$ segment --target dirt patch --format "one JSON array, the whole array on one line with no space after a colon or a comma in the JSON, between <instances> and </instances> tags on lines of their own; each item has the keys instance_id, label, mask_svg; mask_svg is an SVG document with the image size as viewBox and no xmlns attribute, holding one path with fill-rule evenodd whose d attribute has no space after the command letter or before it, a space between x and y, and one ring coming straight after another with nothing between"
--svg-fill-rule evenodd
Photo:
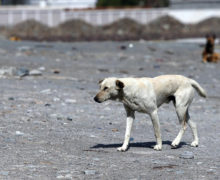
<instances>
[{"instance_id":1,"label":"dirt patch","mask_svg":"<svg viewBox=\"0 0 220 180\"><path fill-rule=\"evenodd\" d=\"M101 28L93 26L81 20L71 20L61 24L56 27L51 29L51 37L53 37L55 39L62 39L66 41L71 40L93 40L97 39Z\"/></svg>"},{"instance_id":2,"label":"dirt patch","mask_svg":"<svg viewBox=\"0 0 220 180\"><path fill-rule=\"evenodd\" d=\"M200 33L215 33L219 35L220 35L220 18L216 18L212 17L214 18L210 18L200 22L196 25L195 24L195 29L199 30Z\"/></svg>"},{"instance_id":3,"label":"dirt patch","mask_svg":"<svg viewBox=\"0 0 220 180\"><path fill-rule=\"evenodd\" d=\"M108 39L121 40L125 40L130 39L130 40L134 39L141 38L140 36L142 32L142 30L144 26L140 24L133 20L126 18L122 19L121 19L109 25L103 26L102 29L103 35L103 39Z\"/></svg>"},{"instance_id":4,"label":"dirt patch","mask_svg":"<svg viewBox=\"0 0 220 180\"><path fill-rule=\"evenodd\" d=\"M9 37L15 36L20 38L23 39L43 40L47 37L50 36L51 30L49 27L41 23L34 20L28 20L17 24L8 30L7 35Z\"/></svg>"},{"instance_id":5,"label":"dirt patch","mask_svg":"<svg viewBox=\"0 0 220 180\"><path fill-rule=\"evenodd\" d=\"M178 37L182 32L186 25L183 24L174 18L169 16L164 16L146 25L144 28L142 36L145 38L143 39L170 39Z\"/></svg>"},{"instance_id":6,"label":"dirt patch","mask_svg":"<svg viewBox=\"0 0 220 180\"><path fill-rule=\"evenodd\" d=\"M81 20L71 20L61 24L56 27L50 28L45 25L38 22L34 20L29 20L18 24L11 28L7 31L4 27L0 28L0 33L4 36L11 37L13 36L18 37L21 39L43 41L41 40L54 41L90 41L97 40L95 41L112 40L120 41L127 40L138 40L142 39L149 40L161 40L181 38L199 37L203 37L207 34L214 33L218 36L220 35L220 18L210 18L201 22L197 24L184 24L180 22L174 18L169 16L164 16L157 19L146 25L142 25L131 19L125 18L104 26L93 26Z\"/></svg>"}]
</instances>

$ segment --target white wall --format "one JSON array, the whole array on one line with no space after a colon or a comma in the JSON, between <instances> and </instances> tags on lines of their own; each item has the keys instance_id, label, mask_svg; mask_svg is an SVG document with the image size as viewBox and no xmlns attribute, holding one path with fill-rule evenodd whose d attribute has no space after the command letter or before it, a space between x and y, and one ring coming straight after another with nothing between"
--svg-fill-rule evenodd
<instances>
[{"instance_id":1,"label":"white wall","mask_svg":"<svg viewBox=\"0 0 220 180\"><path fill-rule=\"evenodd\" d=\"M198 23L198 22L211 17L220 17L220 9L181 9L183 10L180 9L176 10L169 10L168 13L169 15L174 17L180 21L184 23Z\"/></svg>"}]
</instances>

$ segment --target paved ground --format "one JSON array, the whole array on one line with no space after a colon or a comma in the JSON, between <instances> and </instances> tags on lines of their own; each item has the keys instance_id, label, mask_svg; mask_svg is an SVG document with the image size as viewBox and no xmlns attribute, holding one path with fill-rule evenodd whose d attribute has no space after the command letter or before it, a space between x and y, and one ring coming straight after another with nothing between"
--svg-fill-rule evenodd
<instances>
[{"instance_id":1,"label":"paved ground","mask_svg":"<svg viewBox=\"0 0 220 180\"><path fill-rule=\"evenodd\" d=\"M220 118L220 70L220 64L201 64L201 53L202 49L198 44L188 43L162 42L131 42L130 47L128 42L59 43L53 43L11 42L1 39L0 44L0 144L0 179L131 179L201 179L208 180L219 179L220 175ZM143 114L137 114L132 133L130 149L126 152L117 152L116 148L123 142L125 127L125 113L120 103L108 102L99 105L92 100L98 89L97 82L104 77L113 76L123 77L128 76L147 76L152 77L162 74L181 74L197 80L208 92L208 98L204 99L196 95L190 110L191 117L197 122L199 131L200 143L198 148L189 147L192 140L190 129L186 131L179 148L171 149L171 142L177 134L179 129L178 121L172 104L163 105L159 110L163 140L163 150L158 152L151 149L155 142L151 122L148 116ZM32 70L40 70L42 74L38 76L30 76L18 77L25 69ZM121 46L127 49L122 50Z\"/></svg>"}]
</instances>

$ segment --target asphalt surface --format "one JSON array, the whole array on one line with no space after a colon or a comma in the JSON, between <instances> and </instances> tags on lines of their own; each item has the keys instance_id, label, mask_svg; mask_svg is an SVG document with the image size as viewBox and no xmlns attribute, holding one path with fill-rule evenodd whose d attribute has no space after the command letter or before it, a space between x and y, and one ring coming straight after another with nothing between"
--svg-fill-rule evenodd
<instances>
[{"instance_id":1,"label":"asphalt surface","mask_svg":"<svg viewBox=\"0 0 220 180\"><path fill-rule=\"evenodd\" d=\"M220 177L220 98L220 64L202 64L201 59L202 47L195 43L159 42L105 42L59 43L10 42L1 38L0 43L0 168L0 179L134 179L187 179L214 180ZM159 112L163 142L163 151L153 151L155 140L151 120L147 115L137 113L132 132L130 147L127 152L117 152L116 148L122 145L125 129L125 113L122 105L117 102L107 102L100 104L94 102L93 98L98 91L98 81L108 76L123 77L131 76L136 77L152 77L163 74L180 74L195 79L208 92L208 98L204 99L196 95L190 109L191 118L197 123L200 141L197 148L191 147L192 135L190 128L186 130L180 145L177 149L172 149L170 144L177 134L180 128L174 108L172 103L161 106ZM35 75L21 74L24 69L28 71L34 70L41 72Z\"/></svg>"}]
</instances>

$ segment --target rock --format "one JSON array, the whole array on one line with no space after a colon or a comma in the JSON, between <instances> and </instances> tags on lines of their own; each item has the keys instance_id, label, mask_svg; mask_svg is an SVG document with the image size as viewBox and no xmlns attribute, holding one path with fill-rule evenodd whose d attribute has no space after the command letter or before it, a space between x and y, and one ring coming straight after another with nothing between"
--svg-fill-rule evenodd
<instances>
[{"instance_id":1,"label":"rock","mask_svg":"<svg viewBox=\"0 0 220 180\"><path fill-rule=\"evenodd\" d=\"M46 68L43 66L41 67L39 67L38 70L41 71L45 71Z\"/></svg>"},{"instance_id":2,"label":"rock","mask_svg":"<svg viewBox=\"0 0 220 180\"><path fill-rule=\"evenodd\" d=\"M153 68L156 69L160 68L160 65L154 65Z\"/></svg>"},{"instance_id":3,"label":"rock","mask_svg":"<svg viewBox=\"0 0 220 180\"><path fill-rule=\"evenodd\" d=\"M19 136L25 135L24 134L24 133L20 131L16 131L16 135Z\"/></svg>"},{"instance_id":4,"label":"rock","mask_svg":"<svg viewBox=\"0 0 220 180\"><path fill-rule=\"evenodd\" d=\"M51 89L47 89L40 91L40 93L45 94L51 94Z\"/></svg>"},{"instance_id":5,"label":"rock","mask_svg":"<svg viewBox=\"0 0 220 180\"><path fill-rule=\"evenodd\" d=\"M16 74L17 76L22 77L29 75L29 70L26 68L22 67L22 68L17 69Z\"/></svg>"},{"instance_id":6,"label":"rock","mask_svg":"<svg viewBox=\"0 0 220 180\"><path fill-rule=\"evenodd\" d=\"M32 51L33 49L31 47L27 46L20 46L22 47L18 47L18 51L21 52Z\"/></svg>"},{"instance_id":7,"label":"rock","mask_svg":"<svg viewBox=\"0 0 220 180\"><path fill-rule=\"evenodd\" d=\"M12 76L16 74L16 68L14 67L2 67L0 70L0 75L3 76Z\"/></svg>"},{"instance_id":8,"label":"rock","mask_svg":"<svg viewBox=\"0 0 220 180\"><path fill-rule=\"evenodd\" d=\"M7 171L0 171L0 175L4 176L8 176L9 174L9 172Z\"/></svg>"},{"instance_id":9,"label":"rock","mask_svg":"<svg viewBox=\"0 0 220 180\"><path fill-rule=\"evenodd\" d=\"M74 99L67 99L66 98L65 103L73 104L71 103L75 103L78 102Z\"/></svg>"},{"instance_id":10,"label":"rock","mask_svg":"<svg viewBox=\"0 0 220 180\"><path fill-rule=\"evenodd\" d=\"M60 98L54 97L56 98L53 98L54 103L55 102L60 101Z\"/></svg>"},{"instance_id":11,"label":"rock","mask_svg":"<svg viewBox=\"0 0 220 180\"><path fill-rule=\"evenodd\" d=\"M178 175L180 175L184 174L184 171L183 170L180 170L176 171L177 176Z\"/></svg>"},{"instance_id":12,"label":"rock","mask_svg":"<svg viewBox=\"0 0 220 180\"><path fill-rule=\"evenodd\" d=\"M118 130L119 129L116 128L112 129L112 132L118 132Z\"/></svg>"},{"instance_id":13,"label":"rock","mask_svg":"<svg viewBox=\"0 0 220 180\"><path fill-rule=\"evenodd\" d=\"M54 69L53 72L55 74L59 74L60 72L60 70L56 69Z\"/></svg>"},{"instance_id":14,"label":"rock","mask_svg":"<svg viewBox=\"0 0 220 180\"><path fill-rule=\"evenodd\" d=\"M41 76L42 74L42 72L38 70L34 69L36 70L31 70L29 73L29 75L34 76Z\"/></svg>"},{"instance_id":15,"label":"rock","mask_svg":"<svg viewBox=\"0 0 220 180\"><path fill-rule=\"evenodd\" d=\"M96 171L94 170L85 170L84 173L86 175L95 175L96 173Z\"/></svg>"},{"instance_id":16,"label":"rock","mask_svg":"<svg viewBox=\"0 0 220 180\"><path fill-rule=\"evenodd\" d=\"M8 100L13 101L14 99L14 97L9 97Z\"/></svg>"},{"instance_id":17,"label":"rock","mask_svg":"<svg viewBox=\"0 0 220 180\"><path fill-rule=\"evenodd\" d=\"M133 48L134 46L131 42L129 45L129 48Z\"/></svg>"},{"instance_id":18,"label":"rock","mask_svg":"<svg viewBox=\"0 0 220 180\"><path fill-rule=\"evenodd\" d=\"M124 45L121 45L120 48L122 50L126 50L128 48Z\"/></svg>"},{"instance_id":19,"label":"rock","mask_svg":"<svg viewBox=\"0 0 220 180\"><path fill-rule=\"evenodd\" d=\"M192 152L187 151L183 152L183 153L179 155L179 158L186 159L194 159L194 154Z\"/></svg>"},{"instance_id":20,"label":"rock","mask_svg":"<svg viewBox=\"0 0 220 180\"><path fill-rule=\"evenodd\" d=\"M72 175L71 174L67 174L65 175L59 175L55 178L60 179L72 179Z\"/></svg>"},{"instance_id":21,"label":"rock","mask_svg":"<svg viewBox=\"0 0 220 180\"><path fill-rule=\"evenodd\" d=\"M59 175L55 178L59 179L63 179L66 178L62 175Z\"/></svg>"},{"instance_id":22,"label":"rock","mask_svg":"<svg viewBox=\"0 0 220 180\"><path fill-rule=\"evenodd\" d=\"M92 159L95 161L100 161L100 159L95 157L95 158Z\"/></svg>"},{"instance_id":23,"label":"rock","mask_svg":"<svg viewBox=\"0 0 220 180\"><path fill-rule=\"evenodd\" d=\"M72 179L72 175L70 174L66 174L65 177L67 179Z\"/></svg>"},{"instance_id":24,"label":"rock","mask_svg":"<svg viewBox=\"0 0 220 180\"><path fill-rule=\"evenodd\" d=\"M56 118L58 120L62 120L62 116L59 114L50 114L49 116L52 118Z\"/></svg>"},{"instance_id":25,"label":"rock","mask_svg":"<svg viewBox=\"0 0 220 180\"><path fill-rule=\"evenodd\" d=\"M70 117L67 117L68 122L69 121L70 121L74 120Z\"/></svg>"}]
</instances>

